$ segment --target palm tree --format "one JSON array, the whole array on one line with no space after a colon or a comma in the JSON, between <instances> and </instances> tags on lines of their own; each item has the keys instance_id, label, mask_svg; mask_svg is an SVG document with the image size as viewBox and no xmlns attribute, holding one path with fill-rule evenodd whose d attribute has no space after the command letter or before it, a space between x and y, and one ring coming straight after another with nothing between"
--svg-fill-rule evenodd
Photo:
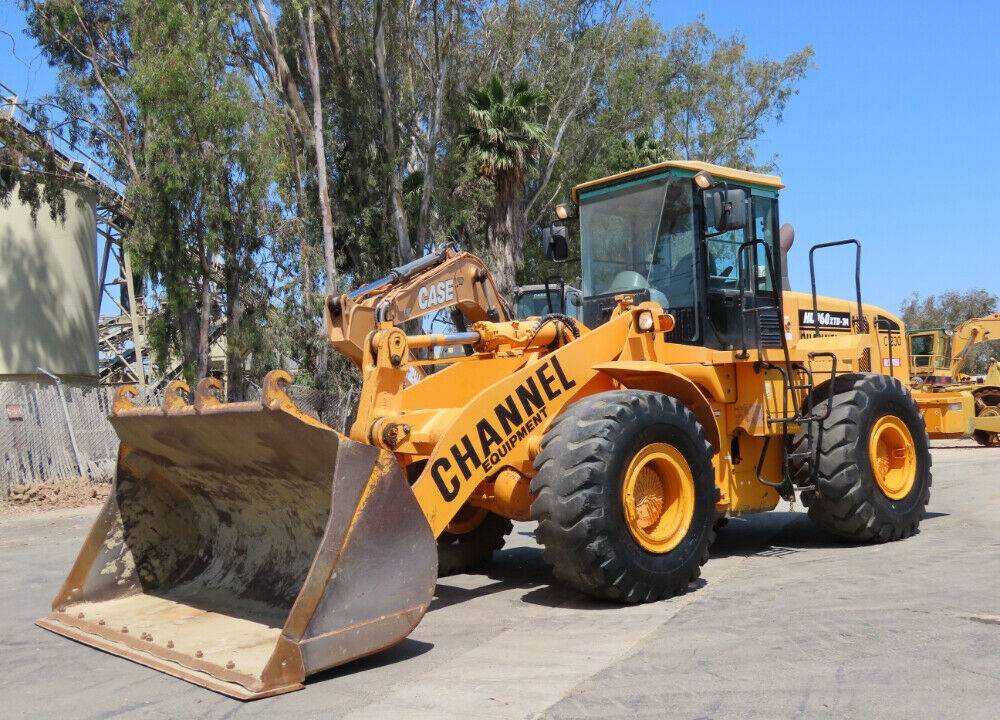
<instances>
[{"instance_id":1,"label":"palm tree","mask_svg":"<svg viewBox=\"0 0 1000 720\"><path fill-rule=\"evenodd\" d=\"M533 90L526 80L514 80L508 91L499 75L494 74L484 86L471 91L467 107L469 122L466 132L461 138L470 160L479 172L493 182L495 195L488 226L486 260L502 293L510 294L515 284L514 275L525 248L527 231L524 207L525 172L531 158L545 143L545 127L535 120L541 105L541 94Z\"/></svg>"}]
</instances>

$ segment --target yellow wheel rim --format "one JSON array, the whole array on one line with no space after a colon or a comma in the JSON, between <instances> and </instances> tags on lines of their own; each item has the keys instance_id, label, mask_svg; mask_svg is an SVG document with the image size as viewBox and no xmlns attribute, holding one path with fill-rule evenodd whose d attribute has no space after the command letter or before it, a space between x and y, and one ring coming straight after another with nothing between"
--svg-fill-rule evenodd
<instances>
[{"instance_id":1,"label":"yellow wheel rim","mask_svg":"<svg viewBox=\"0 0 1000 720\"><path fill-rule=\"evenodd\" d=\"M914 486L917 466L915 449L911 434L905 424L898 417L886 415L878 419L873 427L869 441L869 456L874 477L881 491L891 500L899 500L907 496Z\"/></svg>"},{"instance_id":2,"label":"yellow wheel rim","mask_svg":"<svg viewBox=\"0 0 1000 720\"><path fill-rule=\"evenodd\" d=\"M662 443L654 443L643 448L632 460L625 472L622 498L626 523L630 533L639 545L650 552L664 553L675 549L687 534L690 527L695 505L695 487L690 467L681 453L673 446Z\"/></svg>"}]
</instances>

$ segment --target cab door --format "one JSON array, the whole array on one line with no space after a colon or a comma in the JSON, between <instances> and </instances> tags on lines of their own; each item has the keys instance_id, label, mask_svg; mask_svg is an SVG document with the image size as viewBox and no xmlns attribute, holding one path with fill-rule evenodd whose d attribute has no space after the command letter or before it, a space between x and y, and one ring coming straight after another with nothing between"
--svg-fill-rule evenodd
<instances>
[{"instance_id":1,"label":"cab door","mask_svg":"<svg viewBox=\"0 0 1000 720\"><path fill-rule=\"evenodd\" d=\"M780 298L776 277L780 277L779 258L777 254L777 202L773 198L754 196L748 194L749 211L746 226L721 232L711 225L711 217L706 217L705 251L706 285L708 316L707 344L722 349L756 348L759 340L761 347L781 347Z\"/></svg>"}]
</instances>

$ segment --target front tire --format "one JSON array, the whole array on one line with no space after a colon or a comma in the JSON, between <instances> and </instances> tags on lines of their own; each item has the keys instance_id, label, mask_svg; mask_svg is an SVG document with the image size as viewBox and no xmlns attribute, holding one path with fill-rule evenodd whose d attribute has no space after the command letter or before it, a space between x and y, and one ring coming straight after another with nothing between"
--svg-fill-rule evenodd
<instances>
[{"instance_id":1,"label":"front tire","mask_svg":"<svg viewBox=\"0 0 1000 720\"><path fill-rule=\"evenodd\" d=\"M898 380L881 374L860 374L838 378L830 414L816 429L818 447L815 487L810 487L812 460L803 461L795 470L795 483L804 487L802 499L809 509L809 516L820 528L846 539L863 542L883 542L905 538L917 532L929 500L931 481L929 444L926 429L915 401ZM793 442L793 447L804 447L806 438L804 429Z\"/></svg>"},{"instance_id":2,"label":"front tire","mask_svg":"<svg viewBox=\"0 0 1000 720\"><path fill-rule=\"evenodd\" d=\"M543 546L543 559L552 566L556 577L591 597L629 603L650 602L680 593L699 576L713 538L718 496L711 459L713 452L698 421L678 400L652 391L610 391L581 399L556 418L542 440L542 450L534 462L537 473L530 487L536 498L531 508L532 519L539 521L535 536Z\"/></svg>"}]
</instances>

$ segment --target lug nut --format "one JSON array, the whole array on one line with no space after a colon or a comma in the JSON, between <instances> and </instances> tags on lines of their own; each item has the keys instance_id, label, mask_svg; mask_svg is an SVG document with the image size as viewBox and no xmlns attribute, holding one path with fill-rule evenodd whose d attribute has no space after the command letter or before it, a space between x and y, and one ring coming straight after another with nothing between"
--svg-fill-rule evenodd
<instances>
[{"instance_id":1,"label":"lug nut","mask_svg":"<svg viewBox=\"0 0 1000 720\"><path fill-rule=\"evenodd\" d=\"M174 644L172 640L168 640L170 641L167 641L166 646L168 649L172 649L174 646Z\"/></svg>"},{"instance_id":2,"label":"lug nut","mask_svg":"<svg viewBox=\"0 0 1000 720\"><path fill-rule=\"evenodd\" d=\"M226 668L229 669L233 669L235 666L235 662L231 660L226 663Z\"/></svg>"},{"instance_id":3,"label":"lug nut","mask_svg":"<svg viewBox=\"0 0 1000 720\"><path fill-rule=\"evenodd\" d=\"M201 650L197 650L195 653L195 657L197 658L201 658L203 657L203 653Z\"/></svg>"},{"instance_id":4,"label":"lug nut","mask_svg":"<svg viewBox=\"0 0 1000 720\"><path fill-rule=\"evenodd\" d=\"M123 634L127 634L129 631L127 627L128 626L123 626L121 630L121 631Z\"/></svg>"}]
</instances>

